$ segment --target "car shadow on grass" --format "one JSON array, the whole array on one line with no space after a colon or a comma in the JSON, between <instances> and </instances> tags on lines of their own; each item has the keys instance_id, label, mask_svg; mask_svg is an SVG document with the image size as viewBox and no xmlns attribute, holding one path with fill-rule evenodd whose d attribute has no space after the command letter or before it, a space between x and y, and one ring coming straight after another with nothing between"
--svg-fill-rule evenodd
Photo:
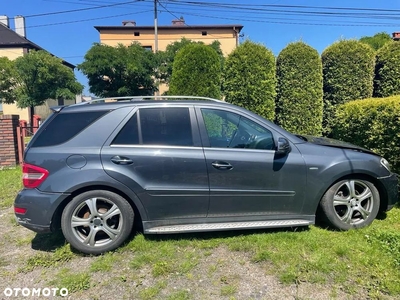
<instances>
[{"instance_id":1,"label":"car shadow on grass","mask_svg":"<svg viewBox=\"0 0 400 300\"><path fill-rule=\"evenodd\" d=\"M66 241L61 231L61 230L51 233L37 233L35 237L33 239L31 243L31 245L32 249L37 250L49 252L52 252L57 249L65 245Z\"/></svg>"}]
</instances>

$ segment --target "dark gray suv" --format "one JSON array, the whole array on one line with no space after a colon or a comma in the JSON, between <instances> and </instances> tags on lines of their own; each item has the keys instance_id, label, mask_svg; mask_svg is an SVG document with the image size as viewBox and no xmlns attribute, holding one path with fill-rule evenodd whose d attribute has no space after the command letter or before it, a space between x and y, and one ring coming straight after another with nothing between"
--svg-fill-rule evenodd
<instances>
[{"instance_id":1,"label":"dark gray suv","mask_svg":"<svg viewBox=\"0 0 400 300\"><path fill-rule=\"evenodd\" d=\"M60 227L71 246L84 253L97 254L117 248L128 238L133 229L140 225L145 234L304 226L313 224L317 215L333 228L344 230L370 225L380 211L389 211L397 201L397 175L391 172L387 161L367 149L330 139L294 135L245 109L218 100L195 97L176 97L146 98L131 97L122 99L102 99L66 107L57 107L28 144L24 155L23 176L24 189L20 191L15 200L15 213L19 224L37 232L46 232Z\"/></svg>"}]
</instances>

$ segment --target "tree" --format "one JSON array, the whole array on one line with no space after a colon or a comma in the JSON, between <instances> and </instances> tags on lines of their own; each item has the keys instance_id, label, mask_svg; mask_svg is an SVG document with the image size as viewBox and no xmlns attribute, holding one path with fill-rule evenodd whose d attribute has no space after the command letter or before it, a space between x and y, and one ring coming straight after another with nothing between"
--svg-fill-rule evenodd
<instances>
[{"instance_id":1,"label":"tree","mask_svg":"<svg viewBox=\"0 0 400 300\"><path fill-rule=\"evenodd\" d=\"M154 79L155 74L156 62L153 52L146 50L138 43L134 43L129 46L119 45L116 47L95 43L86 54L84 58L84 62L77 66L88 78L89 82L89 91L98 96L103 97L113 97L135 95L152 95L157 89Z\"/></svg>"},{"instance_id":2,"label":"tree","mask_svg":"<svg viewBox=\"0 0 400 300\"><path fill-rule=\"evenodd\" d=\"M400 94L400 43L396 41L392 41L388 43L377 52L376 65L375 70L374 93L374 97L386 97L398 94Z\"/></svg>"},{"instance_id":3,"label":"tree","mask_svg":"<svg viewBox=\"0 0 400 300\"><path fill-rule=\"evenodd\" d=\"M224 78L224 90L226 97L226 101L246 108L270 120L275 120L275 105L276 89L275 58L271 51L261 44L257 44L250 41L245 41L232 52L227 58L225 63Z\"/></svg>"},{"instance_id":4,"label":"tree","mask_svg":"<svg viewBox=\"0 0 400 300\"><path fill-rule=\"evenodd\" d=\"M370 45L374 50L378 50L384 46L384 45L392 40L391 36L388 33L384 32L380 32L371 37L369 36L365 36L360 38L360 42Z\"/></svg>"},{"instance_id":5,"label":"tree","mask_svg":"<svg viewBox=\"0 0 400 300\"><path fill-rule=\"evenodd\" d=\"M176 55L173 65L172 75L169 87L169 93L176 95L186 95L210 97L219 99L221 95L221 69L220 58L218 54L211 46L197 43L191 43L182 48Z\"/></svg>"},{"instance_id":6,"label":"tree","mask_svg":"<svg viewBox=\"0 0 400 300\"><path fill-rule=\"evenodd\" d=\"M375 51L369 46L356 40L341 40L328 47L322 54L323 76L324 102L324 128L325 134L329 135L331 129L336 106L351 100L370 98L373 92L373 84L375 61Z\"/></svg>"},{"instance_id":7,"label":"tree","mask_svg":"<svg viewBox=\"0 0 400 300\"><path fill-rule=\"evenodd\" d=\"M277 58L277 114L276 118L279 125L289 131L301 134L320 135L322 131L323 99L322 68L321 58L316 50L302 42L297 42L290 44L280 52Z\"/></svg>"},{"instance_id":8,"label":"tree","mask_svg":"<svg viewBox=\"0 0 400 300\"><path fill-rule=\"evenodd\" d=\"M0 57L0 103L14 103L16 99L16 94L12 91L16 85L16 72L14 63L6 57Z\"/></svg>"},{"instance_id":9,"label":"tree","mask_svg":"<svg viewBox=\"0 0 400 300\"><path fill-rule=\"evenodd\" d=\"M173 42L167 46L165 51L160 51L156 53L158 69L158 76L161 82L167 84L170 82L172 74L173 65L175 57L179 50L190 44L205 44L202 42L197 42L183 37L180 41ZM222 51L220 47L220 42L216 40L209 45L217 52L220 57L221 62L222 66L224 59Z\"/></svg>"},{"instance_id":10,"label":"tree","mask_svg":"<svg viewBox=\"0 0 400 300\"><path fill-rule=\"evenodd\" d=\"M16 102L18 107L23 108L30 107L30 123L32 124L33 115L35 106L40 106L48 99L72 99L83 90L83 86L77 81L73 72L69 67L63 65L62 60L53 56L47 52L42 51L32 51L25 55L18 58L12 62L3 59L2 67L6 67L0 71L3 77L8 68L9 73L10 71L8 82L8 89L2 91L2 97L6 103L12 103Z\"/></svg>"}]
</instances>

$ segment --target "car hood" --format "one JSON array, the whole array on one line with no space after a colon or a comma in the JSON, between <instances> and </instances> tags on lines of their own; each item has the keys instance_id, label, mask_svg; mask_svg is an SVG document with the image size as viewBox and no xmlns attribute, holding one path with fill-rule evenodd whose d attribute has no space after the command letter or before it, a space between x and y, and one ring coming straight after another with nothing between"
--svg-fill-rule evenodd
<instances>
[{"instance_id":1,"label":"car hood","mask_svg":"<svg viewBox=\"0 0 400 300\"><path fill-rule=\"evenodd\" d=\"M377 155L377 154L370 150L356 145L338 140L322 137L317 137L313 136L303 135L302 137L306 138L308 143L309 142L318 145L333 147L345 149L349 149L361 152Z\"/></svg>"}]
</instances>

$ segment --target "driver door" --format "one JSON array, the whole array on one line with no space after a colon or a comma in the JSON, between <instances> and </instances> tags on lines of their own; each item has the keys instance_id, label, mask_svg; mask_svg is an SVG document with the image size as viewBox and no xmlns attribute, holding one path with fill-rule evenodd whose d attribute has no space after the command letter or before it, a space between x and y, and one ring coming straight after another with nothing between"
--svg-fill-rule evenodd
<instances>
[{"instance_id":1,"label":"driver door","mask_svg":"<svg viewBox=\"0 0 400 300\"><path fill-rule=\"evenodd\" d=\"M210 205L207 217L228 217L243 216L250 220L252 216L270 216L275 219L279 215L300 215L304 199L303 189L306 183L305 170L305 164L300 154L295 147L285 158L275 158L275 140L272 131L256 122L238 113L219 109L200 108L196 111L198 116L203 142L210 187Z\"/></svg>"}]
</instances>

